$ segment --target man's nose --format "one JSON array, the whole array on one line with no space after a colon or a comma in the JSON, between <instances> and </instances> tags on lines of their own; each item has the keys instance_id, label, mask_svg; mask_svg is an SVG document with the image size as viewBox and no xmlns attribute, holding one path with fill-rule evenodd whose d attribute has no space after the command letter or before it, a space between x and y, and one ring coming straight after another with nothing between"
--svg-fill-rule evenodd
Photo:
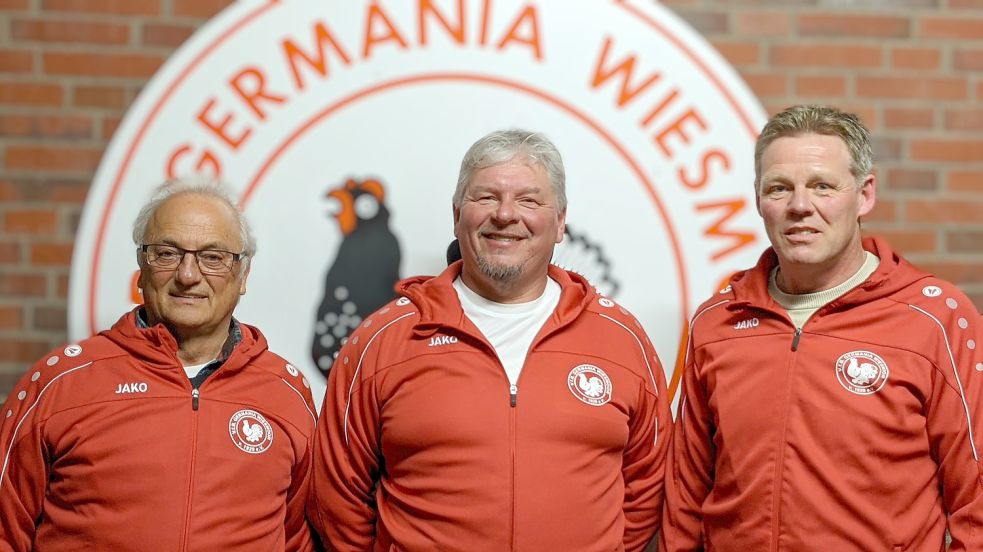
<instances>
[{"instance_id":1,"label":"man's nose","mask_svg":"<svg viewBox=\"0 0 983 552\"><path fill-rule=\"evenodd\" d=\"M514 222L517 217L517 211L515 201L508 198L503 198L497 205L497 207L494 213L494 217L496 221L506 223Z\"/></svg>"},{"instance_id":2,"label":"man's nose","mask_svg":"<svg viewBox=\"0 0 983 552\"><path fill-rule=\"evenodd\" d=\"M198 264L198 260L195 253L189 251L184 253L176 272L176 278L183 283L193 283L201 279L202 275Z\"/></svg>"},{"instance_id":3,"label":"man's nose","mask_svg":"<svg viewBox=\"0 0 983 552\"><path fill-rule=\"evenodd\" d=\"M788 206L789 211L797 213L807 213L811 212L813 208L811 195L808 189L804 187L794 187L791 196Z\"/></svg>"}]
</instances>

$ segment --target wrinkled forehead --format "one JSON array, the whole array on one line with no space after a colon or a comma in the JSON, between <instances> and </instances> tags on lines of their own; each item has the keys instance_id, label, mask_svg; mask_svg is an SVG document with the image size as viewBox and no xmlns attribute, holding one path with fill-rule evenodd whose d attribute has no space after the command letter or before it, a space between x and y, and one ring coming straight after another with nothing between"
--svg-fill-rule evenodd
<instances>
[{"instance_id":1,"label":"wrinkled forehead","mask_svg":"<svg viewBox=\"0 0 983 552\"><path fill-rule=\"evenodd\" d=\"M236 214L232 208L220 199L210 196L188 193L176 195L164 201L151 216L146 229L145 240L175 244L186 248L216 247L237 251L243 246Z\"/></svg>"}]
</instances>

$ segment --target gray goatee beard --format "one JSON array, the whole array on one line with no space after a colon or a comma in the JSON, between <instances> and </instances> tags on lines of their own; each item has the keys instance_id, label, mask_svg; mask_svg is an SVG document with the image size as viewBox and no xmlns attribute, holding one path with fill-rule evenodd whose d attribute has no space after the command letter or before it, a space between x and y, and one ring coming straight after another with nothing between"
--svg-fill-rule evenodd
<instances>
[{"instance_id":1,"label":"gray goatee beard","mask_svg":"<svg viewBox=\"0 0 983 552\"><path fill-rule=\"evenodd\" d=\"M494 265L489 262L483 257L479 256L477 260L478 267L483 274L493 280L504 283L510 282L516 279L519 275L521 271L521 265Z\"/></svg>"}]
</instances>

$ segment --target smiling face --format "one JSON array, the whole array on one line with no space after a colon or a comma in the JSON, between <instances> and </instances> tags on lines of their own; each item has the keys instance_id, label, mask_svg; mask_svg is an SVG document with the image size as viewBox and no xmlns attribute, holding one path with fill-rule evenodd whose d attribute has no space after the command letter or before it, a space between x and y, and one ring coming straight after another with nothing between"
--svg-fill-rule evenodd
<instances>
[{"instance_id":1,"label":"smiling face","mask_svg":"<svg viewBox=\"0 0 983 552\"><path fill-rule=\"evenodd\" d=\"M778 138L765 149L761 158L761 175L757 200L758 210L764 220L766 231L779 259L780 269L779 286L788 293L804 293L829 289L850 278L862 265L864 258L858 219L873 208L875 201L875 177L868 174L860 184L850 171L850 154L843 140L836 136L806 134L798 136Z\"/></svg>"},{"instance_id":2,"label":"smiling face","mask_svg":"<svg viewBox=\"0 0 983 552\"><path fill-rule=\"evenodd\" d=\"M140 271L139 284L142 291L149 324L164 323L180 340L185 339L214 337L223 340L227 334L233 311L245 289L248 272L242 273L238 262L233 266L231 272L219 275L203 275L193 254L186 254L176 269L165 270L147 264L145 255L139 254ZM160 205L148 222L143 243L167 244L190 250L218 249L240 254L244 247L236 217L228 205L215 197L186 193L173 196Z\"/></svg>"},{"instance_id":3,"label":"smiling face","mask_svg":"<svg viewBox=\"0 0 983 552\"><path fill-rule=\"evenodd\" d=\"M462 278L467 286L489 300L505 303L515 303L533 300L541 295L546 283L548 265L552 256L554 246L563 239L565 211L558 211L555 192L543 167L514 160L475 171L459 206L454 208L455 234L459 241L463 260Z\"/></svg>"}]
</instances>

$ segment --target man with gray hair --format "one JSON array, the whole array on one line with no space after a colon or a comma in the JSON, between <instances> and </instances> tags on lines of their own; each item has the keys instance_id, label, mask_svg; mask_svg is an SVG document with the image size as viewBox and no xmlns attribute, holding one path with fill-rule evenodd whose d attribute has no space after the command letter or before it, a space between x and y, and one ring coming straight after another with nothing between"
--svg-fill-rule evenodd
<instances>
[{"instance_id":1,"label":"man with gray hair","mask_svg":"<svg viewBox=\"0 0 983 552\"><path fill-rule=\"evenodd\" d=\"M137 217L133 231L143 302L99 335L51 352L24 375L0 413L0 551L97 550L313 550L313 537L304 517L315 417L309 386L294 367L270 351L260 330L234 320L233 311L243 293L256 244L248 225L228 193L215 184L176 181L163 184Z\"/></svg>"},{"instance_id":2,"label":"man with gray hair","mask_svg":"<svg viewBox=\"0 0 983 552\"><path fill-rule=\"evenodd\" d=\"M824 106L794 106L770 118L759 136L755 152L757 205L771 243L755 267L732 276L729 285L699 308L692 322L683 375L682 393L666 478L666 506L660 547L667 551L861 551L886 550L936 552L944 549L947 530L951 537L950 551L983 551L983 494L980 431L983 423L983 333L979 314L969 299L953 285L914 268L880 238L862 238L859 219L874 208L876 187L869 133L857 116Z\"/></svg>"},{"instance_id":3,"label":"man with gray hair","mask_svg":"<svg viewBox=\"0 0 983 552\"><path fill-rule=\"evenodd\" d=\"M554 247L563 237L566 212L565 175L559 152L544 135L518 130L492 132L475 143L465 155L453 200L454 231L462 256L438 276L410 278L396 285L400 297L366 319L340 352L331 371L315 444L314 485L309 516L326 542L336 551L455 550L472 552L514 550L643 550L657 529L661 511L663 466L671 422L662 368L650 342L635 319L611 299L598 295L584 277L549 264Z\"/></svg>"}]
</instances>

